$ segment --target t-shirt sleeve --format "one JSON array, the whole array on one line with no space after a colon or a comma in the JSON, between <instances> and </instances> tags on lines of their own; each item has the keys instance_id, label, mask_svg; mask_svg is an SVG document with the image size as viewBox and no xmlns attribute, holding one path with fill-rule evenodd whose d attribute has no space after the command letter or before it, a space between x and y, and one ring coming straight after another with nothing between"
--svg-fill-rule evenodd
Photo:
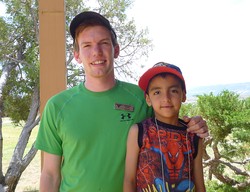
<instances>
[{"instance_id":1,"label":"t-shirt sleeve","mask_svg":"<svg viewBox=\"0 0 250 192\"><path fill-rule=\"evenodd\" d=\"M49 100L46 105L44 109L40 123L38 134L36 139L35 146L38 149L46 152L49 153L61 156L62 154L62 141L58 133L58 116L59 110L57 106L52 102L54 101Z\"/></svg>"}]
</instances>

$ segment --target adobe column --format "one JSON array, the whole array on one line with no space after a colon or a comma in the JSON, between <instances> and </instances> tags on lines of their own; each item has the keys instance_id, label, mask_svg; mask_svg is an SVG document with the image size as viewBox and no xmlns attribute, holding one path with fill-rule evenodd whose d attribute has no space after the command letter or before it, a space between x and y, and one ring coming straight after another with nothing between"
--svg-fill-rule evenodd
<instances>
[{"instance_id":1,"label":"adobe column","mask_svg":"<svg viewBox=\"0 0 250 192\"><path fill-rule=\"evenodd\" d=\"M67 80L66 79L66 50L65 27L65 4L64 0L39 0L39 36L40 58L40 113L42 116L42 112L47 101L50 97L66 89ZM42 164L43 155L41 152L41 168Z\"/></svg>"},{"instance_id":2,"label":"adobe column","mask_svg":"<svg viewBox=\"0 0 250 192\"><path fill-rule=\"evenodd\" d=\"M64 0L39 0L39 21L40 25L39 28L40 32L39 36L40 44L40 95L41 103L40 112L42 113L45 104L50 97L59 92L66 89L66 55L65 24L65 9Z\"/></svg>"}]
</instances>

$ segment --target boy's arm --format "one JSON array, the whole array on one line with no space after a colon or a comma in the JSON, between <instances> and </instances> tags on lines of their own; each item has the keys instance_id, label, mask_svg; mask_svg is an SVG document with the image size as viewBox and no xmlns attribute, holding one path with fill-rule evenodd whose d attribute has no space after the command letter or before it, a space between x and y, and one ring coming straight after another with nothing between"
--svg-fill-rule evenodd
<instances>
[{"instance_id":1,"label":"boy's arm","mask_svg":"<svg viewBox=\"0 0 250 192\"><path fill-rule=\"evenodd\" d=\"M42 171L40 179L40 192L58 192L61 180L61 173L60 169L61 165L61 161L62 157L56 155L43 152L43 164Z\"/></svg>"},{"instance_id":2,"label":"boy's arm","mask_svg":"<svg viewBox=\"0 0 250 192\"><path fill-rule=\"evenodd\" d=\"M139 151L138 140L138 127L135 123L130 129L127 140L127 148L125 166L125 171L123 188L123 192L136 192L136 174L138 158Z\"/></svg>"},{"instance_id":3,"label":"boy's arm","mask_svg":"<svg viewBox=\"0 0 250 192\"><path fill-rule=\"evenodd\" d=\"M198 150L198 152L196 158L194 160L194 179L195 187L195 191L201 192L205 192L206 191L204 182L203 167L202 160L203 144L203 139L199 139Z\"/></svg>"}]
</instances>

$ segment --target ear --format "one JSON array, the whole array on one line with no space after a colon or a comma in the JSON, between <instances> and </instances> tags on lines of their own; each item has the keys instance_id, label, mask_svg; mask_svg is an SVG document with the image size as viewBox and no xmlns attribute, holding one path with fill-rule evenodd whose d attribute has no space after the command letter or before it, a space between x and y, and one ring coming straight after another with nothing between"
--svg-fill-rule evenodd
<instances>
[{"instance_id":1,"label":"ear","mask_svg":"<svg viewBox=\"0 0 250 192\"><path fill-rule=\"evenodd\" d=\"M120 52L120 48L118 44L116 46L115 44L114 51L114 58L117 58L118 57Z\"/></svg>"},{"instance_id":2,"label":"ear","mask_svg":"<svg viewBox=\"0 0 250 192\"><path fill-rule=\"evenodd\" d=\"M146 98L145 97L146 101L146 102L148 106L152 106L151 100L148 94L145 94Z\"/></svg>"},{"instance_id":3,"label":"ear","mask_svg":"<svg viewBox=\"0 0 250 192\"><path fill-rule=\"evenodd\" d=\"M185 102L186 100L186 91L183 90L182 96L183 94L182 98L182 102Z\"/></svg>"},{"instance_id":4,"label":"ear","mask_svg":"<svg viewBox=\"0 0 250 192\"><path fill-rule=\"evenodd\" d=\"M82 62L79 56L79 52L75 51L74 52L74 57L76 61L80 64L82 63Z\"/></svg>"}]
</instances>

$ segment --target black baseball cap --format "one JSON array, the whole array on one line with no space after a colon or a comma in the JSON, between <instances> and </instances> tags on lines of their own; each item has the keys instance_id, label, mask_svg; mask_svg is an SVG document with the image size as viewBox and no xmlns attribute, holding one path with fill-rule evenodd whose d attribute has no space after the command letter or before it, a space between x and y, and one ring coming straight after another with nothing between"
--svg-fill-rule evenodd
<instances>
[{"instance_id":1,"label":"black baseball cap","mask_svg":"<svg viewBox=\"0 0 250 192\"><path fill-rule=\"evenodd\" d=\"M115 38L117 38L117 36L108 19L107 19L103 16L100 14L96 12L90 11L84 11L74 17L70 24L70 32L73 39L75 40L75 32L78 26L83 24L89 22L90 20L96 22L96 24L106 27L109 30L114 34Z\"/></svg>"}]
</instances>

